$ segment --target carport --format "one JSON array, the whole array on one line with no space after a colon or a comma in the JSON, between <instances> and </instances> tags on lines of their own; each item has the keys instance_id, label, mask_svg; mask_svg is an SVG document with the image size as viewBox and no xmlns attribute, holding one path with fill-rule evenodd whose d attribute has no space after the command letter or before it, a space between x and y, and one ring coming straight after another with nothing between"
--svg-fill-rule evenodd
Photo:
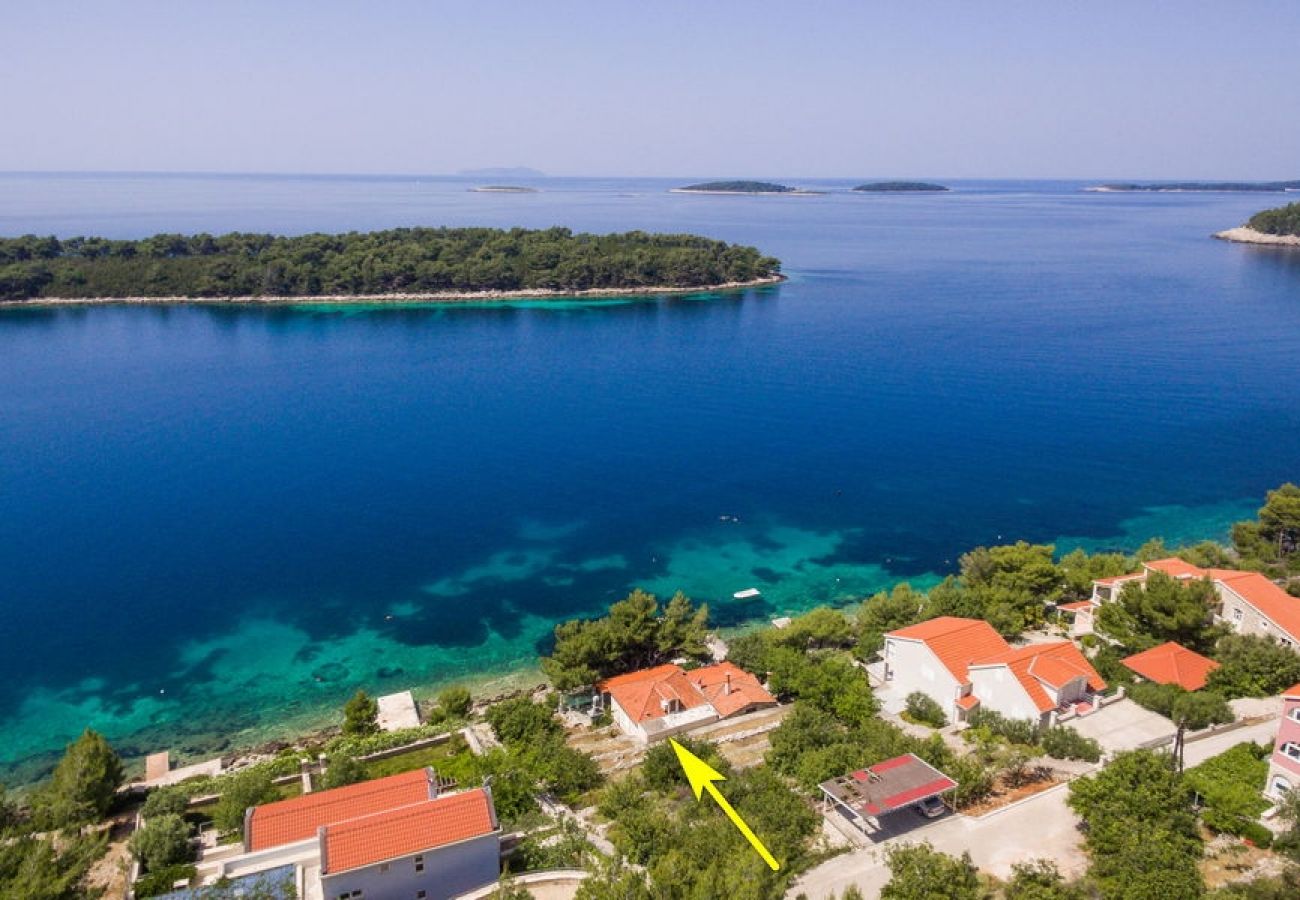
<instances>
[{"instance_id":1,"label":"carport","mask_svg":"<svg viewBox=\"0 0 1300 900\"><path fill-rule=\"evenodd\" d=\"M882 817L955 789L958 783L914 754L909 753L822 783L820 787L824 796L823 815L837 811L857 830L869 837L879 837L884 828L881 823Z\"/></svg>"}]
</instances>

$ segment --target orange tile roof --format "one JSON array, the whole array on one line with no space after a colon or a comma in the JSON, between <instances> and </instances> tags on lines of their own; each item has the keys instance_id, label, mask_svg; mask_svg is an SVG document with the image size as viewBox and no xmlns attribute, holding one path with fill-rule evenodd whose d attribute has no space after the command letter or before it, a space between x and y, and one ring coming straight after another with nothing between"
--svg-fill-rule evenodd
<instances>
[{"instance_id":1,"label":"orange tile roof","mask_svg":"<svg viewBox=\"0 0 1300 900\"><path fill-rule=\"evenodd\" d=\"M980 703L979 699L973 694L967 694L957 699L956 704L964 709L971 710Z\"/></svg>"},{"instance_id":2,"label":"orange tile roof","mask_svg":"<svg viewBox=\"0 0 1300 900\"><path fill-rule=\"evenodd\" d=\"M776 700L762 685L756 677L730 662L723 662L714 665L702 667L685 673L688 678L724 718L754 704L775 704Z\"/></svg>"},{"instance_id":3,"label":"orange tile roof","mask_svg":"<svg viewBox=\"0 0 1300 900\"><path fill-rule=\"evenodd\" d=\"M1062 611L1073 612L1077 612L1092 608L1096 606L1091 600L1083 600L1059 605L1058 609Z\"/></svg>"},{"instance_id":4,"label":"orange tile roof","mask_svg":"<svg viewBox=\"0 0 1300 900\"><path fill-rule=\"evenodd\" d=\"M676 712L705 705L709 702L678 665L666 664L611 678L598 684L598 690L609 694L633 722L638 723L669 714L664 705L676 705Z\"/></svg>"},{"instance_id":5,"label":"orange tile roof","mask_svg":"<svg viewBox=\"0 0 1300 900\"><path fill-rule=\"evenodd\" d=\"M1159 571L1174 578L1199 578L1208 576L1208 571L1175 557L1151 561L1144 564L1144 569Z\"/></svg>"},{"instance_id":6,"label":"orange tile roof","mask_svg":"<svg viewBox=\"0 0 1300 900\"><path fill-rule=\"evenodd\" d=\"M481 788L437 798L323 827L322 874L334 874L416 854L450 844L493 833L498 828L488 793Z\"/></svg>"},{"instance_id":7,"label":"orange tile roof","mask_svg":"<svg viewBox=\"0 0 1300 900\"><path fill-rule=\"evenodd\" d=\"M1174 642L1168 642L1121 660L1124 665L1146 679L1161 684L1176 684L1188 691L1195 691L1205 686L1209 673L1218 668L1220 664Z\"/></svg>"},{"instance_id":8,"label":"orange tile roof","mask_svg":"<svg viewBox=\"0 0 1300 900\"><path fill-rule=\"evenodd\" d=\"M1300 642L1300 598L1291 596L1263 575L1255 572L1240 572L1229 570L1223 573L1229 577L1215 577L1227 588L1238 595L1271 622L1286 633L1292 641Z\"/></svg>"},{"instance_id":9,"label":"orange tile roof","mask_svg":"<svg viewBox=\"0 0 1300 900\"><path fill-rule=\"evenodd\" d=\"M1042 713L1057 705L1043 688L1043 683L1057 690L1075 678L1083 677L1093 691L1105 690L1106 683L1074 644L1070 640L1032 645L1010 650L995 657L972 663L972 667L1006 666L1018 680L1030 698Z\"/></svg>"},{"instance_id":10,"label":"orange tile roof","mask_svg":"<svg viewBox=\"0 0 1300 900\"><path fill-rule=\"evenodd\" d=\"M1006 651L1010 646L986 621L947 616L943 616L887 633L886 637L922 641L962 685L969 682L967 669L972 660L991 656Z\"/></svg>"},{"instance_id":11,"label":"orange tile roof","mask_svg":"<svg viewBox=\"0 0 1300 900\"><path fill-rule=\"evenodd\" d=\"M404 806L430 799L437 792L432 782L430 770L426 768L338 788L316 792L255 807L249 815L246 842L248 851L258 851L315 837L322 826Z\"/></svg>"},{"instance_id":12,"label":"orange tile roof","mask_svg":"<svg viewBox=\"0 0 1300 900\"><path fill-rule=\"evenodd\" d=\"M1286 699L1300 699L1300 683L1298 683L1282 693L1282 697Z\"/></svg>"},{"instance_id":13,"label":"orange tile roof","mask_svg":"<svg viewBox=\"0 0 1300 900\"><path fill-rule=\"evenodd\" d=\"M1094 579L1094 583L1099 584L1113 584L1142 577L1142 573L1131 573L1133 574L1120 575Z\"/></svg>"}]
</instances>

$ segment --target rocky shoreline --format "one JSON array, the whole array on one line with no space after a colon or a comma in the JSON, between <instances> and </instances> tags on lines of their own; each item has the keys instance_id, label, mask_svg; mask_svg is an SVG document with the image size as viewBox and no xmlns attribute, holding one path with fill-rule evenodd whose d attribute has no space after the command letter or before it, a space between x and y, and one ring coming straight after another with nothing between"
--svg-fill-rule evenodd
<instances>
[{"instance_id":1,"label":"rocky shoreline","mask_svg":"<svg viewBox=\"0 0 1300 900\"><path fill-rule=\"evenodd\" d=\"M519 300L572 299L620 299L735 291L783 282L787 276L775 275L751 280L687 287L661 286L630 289L599 288L573 291L543 289L531 290L445 291L437 292L339 295L265 296L203 296L63 297L39 297L22 300L0 300L0 308L24 308L101 305L231 305L254 306L379 304L393 305L439 303L465 303Z\"/></svg>"},{"instance_id":2,"label":"rocky shoreline","mask_svg":"<svg viewBox=\"0 0 1300 900\"><path fill-rule=\"evenodd\" d=\"M1213 237L1217 239L1233 242L1273 246L1300 247L1300 235L1280 235L1261 232L1246 226L1242 226L1215 233Z\"/></svg>"}]
</instances>

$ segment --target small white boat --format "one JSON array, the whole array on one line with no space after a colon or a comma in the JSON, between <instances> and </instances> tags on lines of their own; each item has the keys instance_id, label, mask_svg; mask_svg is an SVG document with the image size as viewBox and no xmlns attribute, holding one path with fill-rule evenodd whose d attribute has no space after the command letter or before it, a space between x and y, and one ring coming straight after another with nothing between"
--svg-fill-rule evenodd
<instances>
[{"instance_id":1,"label":"small white boat","mask_svg":"<svg viewBox=\"0 0 1300 900\"><path fill-rule=\"evenodd\" d=\"M761 592L756 588L750 588L738 591L733 594L733 599L741 600L750 599L761 596Z\"/></svg>"}]
</instances>

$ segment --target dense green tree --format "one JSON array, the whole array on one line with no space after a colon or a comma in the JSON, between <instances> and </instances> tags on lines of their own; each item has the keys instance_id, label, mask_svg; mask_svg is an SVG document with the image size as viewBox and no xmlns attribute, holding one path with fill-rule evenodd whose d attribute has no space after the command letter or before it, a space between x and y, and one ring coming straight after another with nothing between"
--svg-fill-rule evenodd
<instances>
[{"instance_id":1,"label":"dense green tree","mask_svg":"<svg viewBox=\"0 0 1300 900\"><path fill-rule=\"evenodd\" d=\"M1098 579L1127 574L1134 570L1136 564L1122 553L1103 553L1089 554L1080 547L1061 557L1058 565L1064 582L1062 600L1081 600L1091 596L1093 582Z\"/></svg>"},{"instance_id":2,"label":"dense green tree","mask_svg":"<svg viewBox=\"0 0 1300 900\"><path fill-rule=\"evenodd\" d=\"M378 702L372 698L362 689L359 689L347 702L344 707L344 719L342 729L344 735L357 736L374 734L378 732Z\"/></svg>"},{"instance_id":3,"label":"dense green tree","mask_svg":"<svg viewBox=\"0 0 1300 900\"><path fill-rule=\"evenodd\" d=\"M1013 866L1011 878L1006 883L1003 894L1004 900L1086 900L1087 894L1081 886L1068 884L1053 861L1045 859L1038 859L1030 862L1018 863Z\"/></svg>"},{"instance_id":4,"label":"dense green tree","mask_svg":"<svg viewBox=\"0 0 1300 900\"><path fill-rule=\"evenodd\" d=\"M77 740L69 745L53 774L50 783L39 792L33 806L40 824L46 828L93 821L107 814L117 789L124 780L124 768L119 757L102 735L88 727Z\"/></svg>"},{"instance_id":5,"label":"dense green tree","mask_svg":"<svg viewBox=\"0 0 1300 900\"><path fill-rule=\"evenodd\" d=\"M560 731L560 726L549 708L532 702L528 697L517 697L490 706L486 712L487 720L502 743L512 746L522 745L535 742Z\"/></svg>"},{"instance_id":6,"label":"dense green tree","mask_svg":"<svg viewBox=\"0 0 1300 900\"><path fill-rule=\"evenodd\" d=\"M245 813L248 808L273 801L278 796L270 776L263 771L254 769L224 777L221 795L213 814L214 825L222 832L242 832L245 820Z\"/></svg>"},{"instance_id":7,"label":"dense green tree","mask_svg":"<svg viewBox=\"0 0 1300 900\"><path fill-rule=\"evenodd\" d=\"M1097 616L1097 628L1132 650L1142 650L1167 641L1173 641L1200 652L1209 652L1222 630L1213 623L1213 612L1219 601L1213 586L1208 580L1181 581L1158 571L1150 572L1144 584L1136 581L1126 583L1120 593L1118 601L1103 605Z\"/></svg>"},{"instance_id":8,"label":"dense green tree","mask_svg":"<svg viewBox=\"0 0 1300 900\"><path fill-rule=\"evenodd\" d=\"M150 792L141 808L141 814L146 820L165 815L183 816L188 809L190 800L189 790L185 786L176 785L156 789Z\"/></svg>"},{"instance_id":9,"label":"dense green tree","mask_svg":"<svg viewBox=\"0 0 1300 900\"><path fill-rule=\"evenodd\" d=\"M1263 211L1256 214L1248 221L1248 226L1254 230L1270 234L1283 235L1300 235L1300 202L1288 204L1278 208Z\"/></svg>"},{"instance_id":10,"label":"dense green tree","mask_svg":"<svg viewBox=\"0 0 1300 900\"><path fill-rule=\"evenodd\" d=\"M463 718L469 714L472 706L472 696L468 689L461 686L452 686L443 690L438 694L437 701L439 706L449 718Z\"/></svg>"},{"instance_id":11,"label":"dense green tree","mask_svg":"<svg viewBox=\"0 0 1300 900\"><path fill-rule=\"evenodd\" d=\"M663 740L649 748L643 759L641 771L645 784L651 789L666 793L676 787L687 787L688 783L675 751L669 742ZM731 766L718 751L715 745L705 740L679 736L677 742L725 776L731 774Z\"/></svg>"},{"instance_id":12,"label":"dense green tree","mask_svg":"<svg viewBox=\"0 0 1300 900\"><path fill-rule=\"evenodd\" d=\"M1253 696L1271 696L1279 694L1300 680L1300 655L1268 638L1250 635L1227 635L1218 642L1214 655L1221 667L1209 674L1206 688L1230 698Z\"/></svg>"},{"instance_id":13,"label":"dense green tree","mask_svg":"<svg viewBox=\"0 0 1300 900\"><path fill-rule=\"evenodd\" d=\"M967 853L958 858L936 851L929 843L894 845L885 852L891 875L890 880L880 893L881 900L984 900L991 895L980 884L976 868Z\"/></svg>"},{"instance_id":14,"label":"dense green tree","mask_svg":"<svg viewBox=\"0 0 1300 900\"><path fill-rule=\"evenodd\" d=\"M703 659L708 654L705 645L708 629L708 606L694 607L689 598L678 592L662 611L655 596L637 588L625 599L612 605L607 616L593 620L572 620L555 627L555 647L550 655L542 659L542 668L558 689L565 690L593 683L601 677L655 665L681 655Z\"/></svg>"},{"instance_id":15,"label":"dense green tree","mask_svg":"<svg viewBox=\"0 0 1300 900\"><path fill-rule=\"evenodd\" d=\"M365 764L352 755L345 753L336 753L329 757L321 782L321 786L326 789L335 788L357 783L367 780L368 774Z\"/></svg>"},{"instance_id":16,"label":"dense green tree","mask_svg":"<svg viewBox=\"0 0 1300 900\"><path fill-rule=\"evenodd\" d=\"M0 300L37 297L216 296L420 293L477 290L573 290L708 286L778 275L781 263L752 248L690 235L666 235L637 232L607 235L574 234L567 229L403 228L377 232L283 237L250 234L204 235L158 235L139 241L24 237L0 240Z\"/></svg>"},{"instance_id":17,"label":"dense green tree","mask_svg":"<svg viewBox=\"0 0 1300 900\"><path fill-rule=\"evenodd\" d=\"M106 851L108 840L107 832L96 835L62 839L56 844L53 839L24 836L0 841L0 897L16 900L90 900L99 893L86 888L82 883L83 876Z\"/></svg>"},{"instance_id":18,"label":"dense green tree","mask_svg":"<svg viewBox=\"0 0 1300 900\"><path fill-rule=\"evenodd\" d=\"M906 697L906 711L912 719L936 728L943 728L947 723L947 718L940 704L924 692L916 691Z\"/></svg>"},{"instance_id":19,"label":"dense green tree","mask_svg":"<svg viewBox=\"0 0 1300 900\"><path fill-rule=\"evenodd\" d=\"M804 650L827 648L848 648L856 642L850 624L842 613L828 607L819 607L792 619L789 625L776 631L772 638L776 645Z\"/></svg>"},{"instance_id":20,"label":"dense green tree","mask_svg":"<svg viewBox=\"0 0 1300 900\"><path fill-rule=\"evenodd\" d=\"M1211 724L1225 723L1233 720L1234 716L1231 709L1221 694L1209 688L1190 693L1177 685L1171 684L1164 685L1151 682L1143 682L1129 686L1127 693L1134 702L1193 730L1197 730Z\"/></svg>"},{"instance_id":21,"label":"dense green tree","mask_svg":"<svg viewBox=\"0 0 1300 900\"><path fill-rule=\"evenodd\" d=\"M857 615L858 640L857 651L860 657L868 659L876 655L883 647L885 633L913 624L918 621L926 600L925 596L905 582L897 585L889 592L879 592L864 602Z\"/></svg>"},{"instance_id":22,"label":"dense green tree","mask_svg":"<svg viewBox=\"0 0 1300 900\"><path fill-rule=\"evenodd\" d=\"M194 854L189 825L178 814L164 814L147 820L143 826L131 836L130 849L148 870L154 870L190 861Z\"/></svg>"},{"instance_id":23,"label":"dense green tree","mask_svg":"<svg viewBox=\"0 0 1300 900\"><path fill-rule=\"evenodd\" d=\"M625 864L621 857L616 857L611 861L598 865L597 870L581 883L575 895L575 900L657 900L651 893L643 873Z\"/></svg>"}]
</instances>

